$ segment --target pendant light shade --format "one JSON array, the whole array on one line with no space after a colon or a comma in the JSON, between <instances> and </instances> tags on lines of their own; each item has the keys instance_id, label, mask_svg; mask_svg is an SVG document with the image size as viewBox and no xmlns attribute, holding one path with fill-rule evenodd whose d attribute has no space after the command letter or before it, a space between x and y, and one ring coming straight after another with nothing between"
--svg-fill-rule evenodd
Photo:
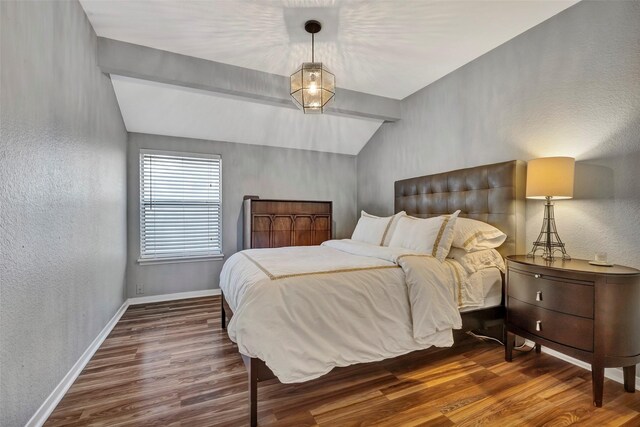
<instances>
[{"instance_id":1,"label":"pendant light shade","mask_svg":"<svg viewBox=\"0 0 640 427\"><path fill-rule=\"evenodd\" d=\"M323 113L325 106L335 97L335 75L328 70L321 62L315 62L314 53L314 34L320 31L321 27L320 23L316 21L308 21L305 25L306 31L312 34L312 62L306 62L302 64L298 70L291 75L290 80L290 94L298 106L302 109L304 113Z\"/></svg>"},{"instance_id":2,"label":"pendant light shade","mask_svg":"<svg viewBox=\"0 0 640 427\"><path fill-rule=\"evenodd\" d=\"M303 64L295 73L291 75L291 95L299 107L306 113L322 113L324 108L327 104L335 95L335 77L322 63L316 62L308 62Z\"/></svg>"}]
</instances>

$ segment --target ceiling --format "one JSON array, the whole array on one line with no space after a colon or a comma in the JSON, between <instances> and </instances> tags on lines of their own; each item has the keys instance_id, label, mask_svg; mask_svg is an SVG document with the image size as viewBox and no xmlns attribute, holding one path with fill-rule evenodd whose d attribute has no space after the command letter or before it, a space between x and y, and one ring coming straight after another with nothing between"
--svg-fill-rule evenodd
<instances>
[{"instance_id":1,"label":"ceiling","mask_svg":"<svg viewBox=\"0 0 640 427\"><path fill-rule=\"evenodd\" d=\"M317 19L323 23L323 29L316 37L316 60L322 60L335 74L340 97L340 88L396 99L402 99L575 3L575 0L466 0L206 0L80 0L98 36L288 77L302 62L310 60L310 37L302 27L307 19ZM304 115L290 105L280 106L183 87L112 75L112 80L127 131L350 154L357 154L381 125L382 121L352 116L325 115Z\"/></svg>"},{"instance_id":2,"label":"ceiling","mask_svg":"<svg viewBox=\"0 0 640 427\"><path fill-rule=\"evenodd\" d=\"M474 59L574 4L575 0L446 1L436 0L212 0L205 1L192 0L80 0L96 32L100 36L173 52L286 76L290 75L301 62L310 60L310 38L303 28L304 21L313 18L320 20L325 27L316 37L316 58L326 64L336 75L338 87L398 99L402 99Z\"/></svg>"},{"instance_id":3,"label":"ceiling","mask_svg":"<svg viewBox=\"0 0 640 427\"><path fill-rule=\"evenodd\" d=\"M199 90L119 76L112 75L111 79L127 130L133 132L282 147L356 155L380 126L382 121L331 115L305 115L297 108L285 108L259 103L248 102Z\"/></svg>"}]
</instances>

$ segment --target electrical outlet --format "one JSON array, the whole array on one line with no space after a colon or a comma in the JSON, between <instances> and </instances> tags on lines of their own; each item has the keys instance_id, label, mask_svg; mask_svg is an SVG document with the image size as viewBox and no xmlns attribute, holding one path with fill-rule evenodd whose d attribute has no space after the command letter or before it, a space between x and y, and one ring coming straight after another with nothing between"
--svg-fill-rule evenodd
<instances>
[{"instance_id":1,"label":"electrical outlet","mask_svg":"<svg viewBox=\"0 0 640 427\"><path fill-rule=\"evenodd\" d=\"M138 283L136 289L136 295L143 295L144 293L144 285L142 283Z\"/></svg>"}]
</instances>

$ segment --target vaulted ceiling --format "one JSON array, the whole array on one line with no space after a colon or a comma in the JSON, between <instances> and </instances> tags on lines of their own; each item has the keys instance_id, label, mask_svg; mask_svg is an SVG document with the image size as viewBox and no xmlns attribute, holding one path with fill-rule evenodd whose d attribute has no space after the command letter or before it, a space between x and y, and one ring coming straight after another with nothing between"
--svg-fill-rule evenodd
<instances>
[{"instance_id":1,"label":"vaulted ceiling","mask_svg":"<svg viewBox=\"0 0 640 427\"><path fill-rule=\"evenodd\" d=\"M380 120L367 120L328 114L305 117L298 109L284 108L219 96L213 96L205 91L182 88L171 85L112 75L112 81L126 126L129 131L181 137L216 140L349 154L356 155L381 124Z\"/></svg>"},{"instance_id":2,"label":"vaulted ceiling","mask_svg":"<svg viewBox=\"0 0 640 427\"><path fill-rule=\"evenodd\" d=\"M316 37L316 58L326 64L335 74L339 88L400 100L572 5L576 0L505 1L379 0L235 0L187 1L169 0L139 1L80 0L98 36L287 77L301 62L310 60L310 38L303 28L305 20L318 19L324 27ZM305 148L354 154L365 144L381 123L359 118L341 118L337 120L307 116L293 110L281 113L278 106L249 107L243 114L232 116L239 102L250 102L211 94L210 108L224 110L231 128L217 132L211 127L198 133L199 137ZM270 143L244 134L235 138L229 129L242 129L241 119L260 124L270 118L272 127L291 128L293 113L298 113L303 124L295 123L303 134L317 133L317 142L301 142L293 132L289 138L286 130ZM145 132L139 115L144 113L145 102L130 103L131 91L142 89L131 82L115 84L119 100L129 99L123 111L126 124ZM185 93L171 101L185 103L184 108L204 108L200 103L188 101L195 94ZM168 88L159 85L145 88L146 96L162 99ZM342 131L354 125L348 121L361 122L353 132ZM331 129L328 135L322 132L324 125ZM161 132L149 128L148 133ZM186 116L200 117L199 113ZM183 132L176 128L174 134Z\"/></svg>"}]
</instances>

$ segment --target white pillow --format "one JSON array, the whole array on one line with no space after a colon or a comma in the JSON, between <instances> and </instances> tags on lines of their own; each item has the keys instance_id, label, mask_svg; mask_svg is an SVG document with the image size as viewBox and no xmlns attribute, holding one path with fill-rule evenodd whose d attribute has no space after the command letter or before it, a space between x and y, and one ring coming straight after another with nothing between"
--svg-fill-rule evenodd
<instances>
[{"instance_id":1,"label":"white pillow","mask_svg":"<svg viewBox=\"0 0 640 427\"><path fill-rule=\"evenodd\" d=\"M489 249L494 249L500 246L506 240L507 236L500 230L484 222L467 218L458 218L456 222L454 233L452 247L461 248L468 252Z\"/></svg>"},{"instance_id":2,"label":"white pillow","mask_svg":"<svg viewBox=\"0 0 640 427\"><path fill-rule=\"evenodd\" d=\"M387 217L379 217L368 214L363 210L351 238L353 240L381 246L386 233L392 222L393 216Z\"/></svg>"},{"instance_id":3,"label":"white pillow","mask_svg":"<svg viewBox=\"0 0 640 427\"><path fill-rule=\"evenodd\" d=\"M390 223L388 228L384 236L383 237L383 246L389 246L389 244L397 226L398 222L401 217L407 216L406 212L405 211L401 211L393 216Z\"/></svg>"},{"instance_id":4,"label":"white pillow","mask_svg":"<svg viewBox=\"0 0 640 427\"><path fill-rule=\"evenodd\" d=\"M486 249L468 253L464 249L452 247L448 255L448 258L452 258L462 265L465 270L470 274L474 273L481 270L494 267L499 269L500 271L505 272L505 265L502 256L494 249Z\"/></svg>"},{"instance_id":5,"label":"white pillow","mask_svg":"<svg viewBox=\"0 0 640 427\"><path fill-rule=\"evenodd\" d=\"M398 219L398 223L390 241L389 246L414 250L419 253L429 254L441 261L445 259L451 246L453 238L453 232L457 217L460 211L456 211L455 213L449 216L445 216L423 219L407 216L403 216Z\"/></svg>"}]
</instances>

